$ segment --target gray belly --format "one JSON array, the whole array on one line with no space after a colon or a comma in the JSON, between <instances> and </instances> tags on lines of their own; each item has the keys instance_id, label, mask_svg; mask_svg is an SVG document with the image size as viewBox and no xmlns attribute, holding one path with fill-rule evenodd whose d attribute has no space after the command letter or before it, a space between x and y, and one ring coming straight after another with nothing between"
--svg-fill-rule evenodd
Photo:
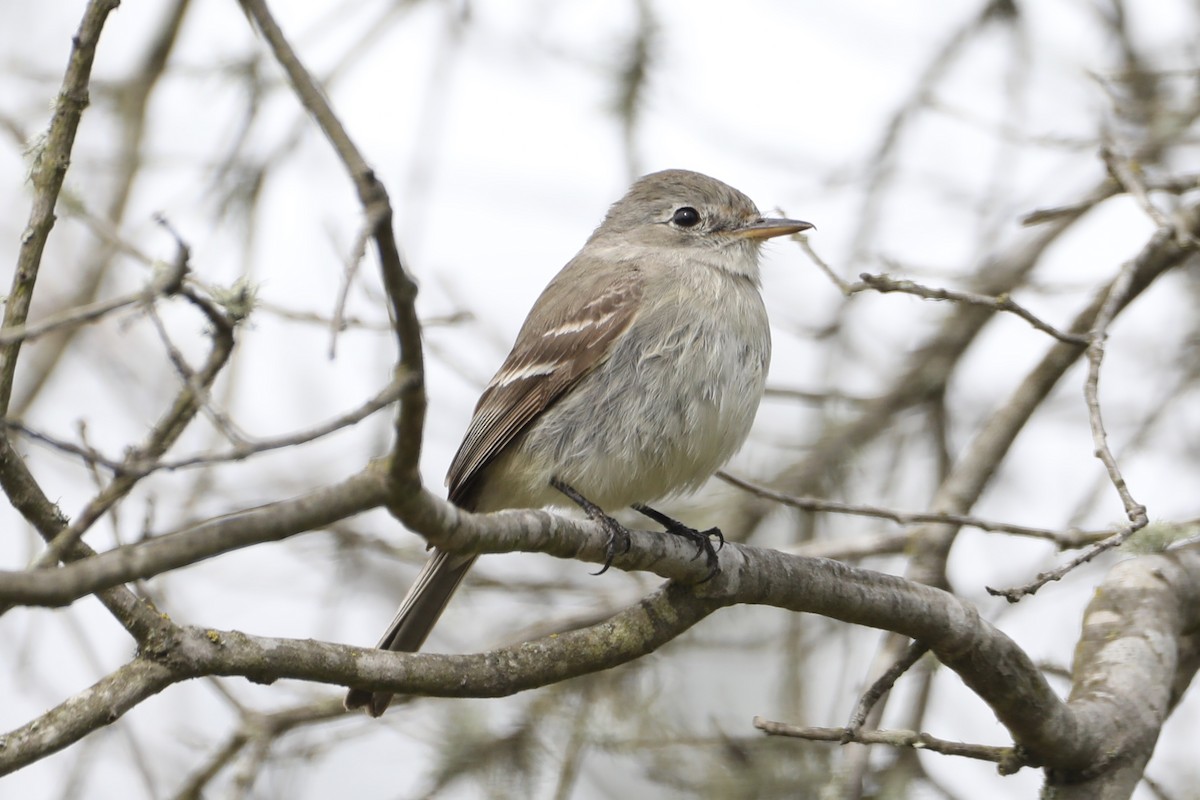
<instances>
[{"instance_id":1,"label":"gray belly","mask_svg":"<svg viewBox=\"0 0 1200 800\"><path fill-rule=\"evenodd\" d=\"M734 336L727 325L716 325L711 320L683 329L651 349L640 345L636 335L628 337L605 363L589 375L544 415L516 445L513 455L537 466L529 471L518 494L530 493L529 505L562 504L562 497L552 490L543 490L551 477L558 476L603 508L614 509L694 489L701 485L740 448L751 428L763 388L770 355L769 335L765 325L751 337Z\"/></svg>"}]
</instances>

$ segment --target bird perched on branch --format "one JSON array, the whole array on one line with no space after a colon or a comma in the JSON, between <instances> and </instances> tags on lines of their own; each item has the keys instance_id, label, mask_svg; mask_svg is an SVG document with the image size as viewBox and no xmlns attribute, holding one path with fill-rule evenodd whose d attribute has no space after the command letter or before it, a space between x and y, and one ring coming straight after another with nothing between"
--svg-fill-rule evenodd
<instances>
[{"instance_id":1,"label":"bird perched on branch","mask_svg":"<svg viewBox=\"0 0 1200 800\"><path fill-rule=\"evenodd\" d=\"M768 319L760 293L759 252L765 239L811 229L806 221L763 217L748 196L717 180L689 170L668 170L641 177L613 207L579 252L548 285L530 311L507 358L484 390L447 476L450 501L473 513L575 503L609 532L606 570L616 554L629 548L628 532L605 512L631 507L698 545L715 572L718 559L711 540L719 530L696 531L647 506L647 502L698 488L740 448L749 432L763 392L771 349ZM477 556L435 549L377 647L404 652L418 651ZM384 713L393 695L352 688L345 699L347 708L366 707L374 717Z\"/></svg>"}]
</instances>

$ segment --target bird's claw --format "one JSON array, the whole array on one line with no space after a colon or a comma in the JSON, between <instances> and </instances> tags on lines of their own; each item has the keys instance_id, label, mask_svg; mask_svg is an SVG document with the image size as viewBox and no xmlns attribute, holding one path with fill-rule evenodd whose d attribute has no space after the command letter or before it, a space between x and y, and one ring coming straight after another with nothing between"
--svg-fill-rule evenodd
<instances>
[{"instance_id":1,"label":"bird's claw","mask_svg":"<svg viewBox=\"0 0 1200 800\"><path fill-rule=\"evenodd\" d=\"M696 558L703 553L706 557L706 562L709 572L699 583L710 581L719 571L719 560L716 552L724 546L725 539L719 528L714 527L704 531L698 531L644 504L633 505L635 510L661 524L667 532L687 539L696 546ZM711 541L714 537L719 543L715 549Z\"/></svg>"},{"instance_id":2,"label":"bird's claw","mask_svg":"<svg viewBox=\"0 0 1200 800\"><path fill-rule=\"evenodd\" d=\"M666 526L667 532L686 538L696 546L696 557L705 554L708 573L699 583L704 583L712 579L720 570L717 552L724 546L724 537L719 528L714 527L704 531L699 531L677 522L675 524ZM711 541L715 538L719 542L718 546L714 547Z\"/></svg>"},{"instance_id":3,"label":"bird's claw","mask_svg":"<svg viewBox=\"0 0 1200 800\"><path fill-rule=\"evenodd\" d=\"M593 518L604 526L608 535L606 543L604 565L592 575L601 575L609 569L617 553L626 554L631 550L631 533L612 518L605 515L599 519Z\"/></svg>"}]
</instances>

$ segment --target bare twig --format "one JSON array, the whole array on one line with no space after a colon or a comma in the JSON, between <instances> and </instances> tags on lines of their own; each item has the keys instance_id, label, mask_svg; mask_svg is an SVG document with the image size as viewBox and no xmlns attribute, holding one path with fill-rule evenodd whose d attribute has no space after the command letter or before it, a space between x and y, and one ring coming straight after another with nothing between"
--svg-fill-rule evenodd
<instances>
[{"instance_id":1,"label":"bare twig","mask_svg":"<svg viewBox=\"0 0 1200 800\"><path fill-rule=\"evenodd\" d=\"M715 476L726 482L762 498L771 500L801 510L880 518L904 525L927 523L943 523L973 527L984 531L1004 533L1052 541L1061 549L1076 549L1111 536L1112 531L1090 531L1076 530L1058 531L987 520L969 515L944 512L908 512L867 505L853 504L813 497L798 497L777 491L732 475L720 470Z\"/></svg>"},{"instance_id":2,"label":"bare twig","mask_svg":"<svg viewBox=\"0 0 1200 800\"><path fill-rule=\"evenodd\" d=\"M191 0L173 0L167 7L152 41L142 54L139 62L129 72L129 78L111 87L119 129L110 137L114 145L111 157L115 170L102 214L114 231L125 217L137 178L142 172L142 145L149 126L148 117L151 96L166 70L170 55L177 42ZM0 412L22 417L48 383L73 340L78 327L66 326L47 336L24 368L20 394L11 406L0 406ZM126 247L111 236L101 235L99 246L88 248L84 262L74 267L71 278L71 297L65 304L69 307L80 307L94 303L114 261L114 255ZM68 201L59 204L70 210L74 204Z\"/></svg>"},{"instance_id":3,"label":"bare twig","mask_svg":"<svg viewBox=\"0 0 1200 800\"><path fill-rule=\"evenodd\" d=\"M928 645L918 641L912 641L906 649L902 657L893 663L860 697L849 719L842 742L844 744L855 740L871 711L884 695L889 692L899 678L929 651Z\"/></svg>"},{"instance_id":4,"label":"bare twig","mask_svg":"<svg viewBox=\"0 0 1200 800\"><path fill-rule=\"evenodd\" d=\"M368 210L368 216L355 238L354 244L344 263L342 280L340 284L330 321L330 338L328 356L331 360L335 358L338 336L345 326L345 312L350 290L366 253L366 249L370 240L372 231L376 229L380 221L371 217L380 213L377 208L374 215Z\"/></svg>"},{"instance_id":5,"label":"bare twig","mask_svg":"<svg viewBox=\"0 0 1200 800\"><path fill-rule=\"evenodd\" d=\"M212 347L204 365L194 374L178 354L172 354L179 368L187 377L183 390L177 395L168 411L151 430L144 443L128 452L126 462L131 469L121 473L86 505L69 526L62 529L34 565L39 568L47 567L62 559L66 549L78 541L97 519L129 493L146 474L133 469L133 465L157 461L177 440L201 408L209 387L226 364L234 346L233 325L211 304L185 294L203 310L212 324ZM180 257L186 260L186 247ZM151 316L156 319L151 307Z\"/></svg>"},{"instance_id":6,"label":"bare twig","mask_svg":"<svg viewBox=\"0 0 1200 800\"><path fill-rule=\"evenodd\" d=\"M1134 499L1108 444L1107 435L1103 422L1099 398L1099 384L1100 372L1108 330L1117 312L1127 302L1136 270L1136 262L1132 260L1125 264L1101 308L1091 332L1089 345L1086 351L1088 370L1084 388L1096 457L1103 463L1120 498L1132 527L1130 534L1147 523L1146 508ZM1174 230L1174 225L1162 230Z\"/></svg>"},{"instance_id":7,"label":"bare twig","mask_svg":"<svg viewBox=\"0 0 1200 800\"><path fill-rule=\"evenodd\" d=\"M1061 331L1042 320L1023 306L1017 303L1008 295L991 296L970 292L928 287L909 280L894 279L889 276L860 273L861 283L850 285L847 291L854 293L869 288L881 293L900 292L931 300L947 300L990 308L998 311L1012 313L1026 321L1035 328L1061 341L1068 343L1086 345L1088 341L1086 336Z\"/></svg>"},{"instance_id":8,"label":"bare twig","mask_svg":"<svg viewBox=\"0 0 1200 800\"><path fill-rule=\"evenodd\" d=\"M142 477L154 472L176 470L244 460L265 452L309 443L342 429L352 426L394 402L408 387L410 379L398 376L378 393L356 408L316 426L279 437L261 438L247 437L225 451L210 452L173 460L162 459L131 462L128 458L120 460L106 456L88 445L79 445L31 428L23 423L8 420L4 424L32 440L66 453L80 457L85 463L98 465L117 473L132 473Z\"/></svg>"},{"instance_id":9,"label":"bare twig","mask_svg":"<svg viewBox=\"0 0 1200 800\"><path fill-rule=\"evenodd\" d=\"M812 246L807 235L803 234L793 234L788 238L798 243L802 250L824 275L832 281L846 297L853 293L852 285L847 281L841 278L836 272L816 251Z\"/></svg>"},{"instance_id":10,"label":"bare twig","mask_svg":"<svg viewBox=\"0 0 1200 800\"><path fill-rule=\"evenodd\" d=\"M1011 602L1015 602L1049 582L1058 580L1074 569L1108 550L1119 546L1148 523L1147 509L1134 499L1108 443L1099 400L1099 379L1108 329L1118 310L1127 302L1137 265L1136 259L1125 264L1110 289L1093 325L1086 353L1088 368L1084 389L1094 447L1094 454L1103 464L1123 504L1129 521L1111 536L1060 567L1040 574L1031 582L1022 586L1005 590L987 589L991 594L1004 597ZM1168 232L1174 229L1170 226L1159 231Z\"/></svg>"},{"instance_id":11,"label":"bare twig","mask_svg":"<svg viewBox=\"0 0 1200 800\"><path fill-rule=\"evenodd\" d=\"M813 405L823 405L833 403L843 403L853 405L858 405L866 402L865 398L836 391L814 391L791 387L768 385L764 392L764 397L796 400Z\"/></svg>"},{"instance_id":12,"label":"bare twig","mask_svg":"<svg viewBox=\"0 0 1200 800\"><path fill-rule=\"evenodd\" d=\"M245 443L245 438L225 412L216 407L210 395L209 388L216 376L210 375L208 380L203 380L190 366L180 350L176 347L155 307L150 305L146 310L146 316L151 322L182 386L182 392L195 395L196 412L202 411L218 431L229 441L236 445ZM222 326L232 330L233 321L221 314ZM205 308L216 309L211 303L206 303ZM197 295L184 295L191 299L196 299Z\"/></svg>"},{"instance_id":13,"label":"bare twig","mask_svg":"<svg viewBox=\"0 0 1200 800\"><path fill-rule=\"evenodd\" d=\"M1031 581L1020 586L1000 589L991 587L985 587L987 592L993 596L1002 597L1014 604L1026 596L1034 594L1048 583L1060 580L1076 568L1091 561L1100 555L1123 544L1136 530L1130 524L1122 527L1107 538L1089 547L1077 556L1057 567L1040 573Z\"/></svg>"},{"instance_id":14,"label":"bare twig","mask_svg":"<svg viewBox=\"0 0 1200 800\"><path fill-rule=\"evenodd\" d=\"M1106 143L1101 149L1101 156L1109 173L1138 204L1157 227L1168 227L1172 224L1165 214L1155 206L1148 194L1149 190L1137 165L1128 158L1120 156L1116 153L1110 143Z\"/></svg>"},{"instance_id":15,"label":"bare twig","mask_svg":"<svg viewBox=\"0 0 1200 800\"><path fill-rule=\"evenodd\" d=\"M887 391L854 408L852 413L824 427L818 439L809 447L805 458L784 470L776 479L798 493L814 493L844 461L847 453L858 451L885 431L901 413L943 392L962 357L994 315L990 309L968 304L956 304L935 332L909 353L896 368L897 375ZM995 296L1007 294L1026 280L1048 249L1064 235L1083 212L1061 216L1052 223L1021 238L978 270L975 282L980 293ZM941 510L964 513L983 490L1003 452L992 449L982 463L973 458L968 472L956 467L960 477L953 492L954 502ZM998 444L1003 451L1032 411L1023 407L1018 414L1003 413L1005 428L1014 423L999 439L989 437L989 446ZM748 507L743 516L745 526L755 528L768 511L764 503ZM1086 193L1088 199L1111 196L1113 183L1107 180ZM1064 349L1073 361L1083 351L1083 346L1056 341L1055 347ZM1088 328L1071 327L1070 333L1083 334ZM1040 404L1041 397L1029 398Z\"/></svg>"},{"instance_id":16,"label":"bare twig","mask_svg":"<svg viewBox=\"0 0 1200 800\"><path fill-rule=\"evenodd\" d=\"M375 222L371 234L376 246L400 352L398 369L418 379L403 393L395 423L396 442L389 466L391 479L409 491L421 485L418 462L426 408L420 323L415 312L416 283L406 270L400 257L392 225L393 213L386 189L369 166L335 114L327 97L301 62L262 0L240 0L243 9L267 41L276 59L287 75L301 104L309 111L334 149L353 182L368 221Z\"/></svg>"},{"instance_id":17,"label":"bare twig","mask_svg":"<svg viewBox=\"0 0 1200 800\"><path fill-rule=\"evenodd\" d=\"M374 467L333 484L315 489L300 496L202 521L179 531L164 534L97 554L89 548L81 553L87 557L53 570L0 571L0 603L66 605L83 596L107 589L118 590L121 583L147 578L218 555L265 542L276 541L325 526L382 505L387 498L387 488ZM58 520L43 537L49 539L66 527L64 520ZM153 618L158 619L159 615L147 609Z\"/></svg>"},{"instance_id":18,"label":"bare twig","mask_svg":"<svg viewBox=\"0 0 1200 800\"><path fill-rule=\"evenodd\" d=\"M186 258L180 258L168 267L164 267L144 289L127 295L75 308L69 308L49 316L35 323L8 327L0 330L0 346L22 341L29 341L50 332L69 327L76 327L96 321L113 312L130 306L145 304L155 299L172 295L179 290L187 270Z\"/></svg>"},{"instance_id":19,"label":"bare twig","mask_svg":"<svg viewBox=\"0 0 1200 800\"><path fill-rule=\"evenodd\" d=\"M84 109L88 103L88 88L92 65L101 32L109 14L119 4L114 0L92 0L87 7L73 41L72 51L47 135L41 143L31 174L33 201L28 225L21 242L11 291L5 304L3 328L25 325L45 245L54 222L54 211L70 159L76 132ZM0 483L9 501L46 541L53 539L65 526L66 520L59 508L46 497L21 456L12 446L6 431L0 431ZM98 598L120 623L141 642L166 625L156 613L142 605L125 587L115 587L99 593ZM0 347L0 414L6 415L11 407L14 372L21 344L20 340ZM64 556L71 560L86 559L95 552L81 542L65 550Z\"/></svg>"},{"instance_id":20,"label":"bare twig","mask_svg":"<svg viewBox=\"0 0 1200 800\"><path fill-rule=\"evenodd\" d=\"M331 317L310 311L304 311L288 308L266 301L258 301L257 307L282 319L298 322L309 323L326 327L337 325L343 330L353 328L371 331L392 331L391 325L383 321L376 321L353 316L343 316L339 323ZM426 328L458 325L474 319L474 315L467 311L457 311L444 315L425 317L421 320L422 327Z\"/></svg>"},{"instance_id":21,"label":"bare twig","mask_svg":"<svg viewBox=\"0 0 1200 800\"><path fill-rule=\"evenodd\" d=\"M754 727L770 735L838 743L881 744L899 748L923 749L947 755L959 756L997 763L1002 774L1012 774L1028 764L1019 748L990 746L955 742L934 737L926 733L911 731L888 731L882 730L850 731L844 728L804 727L768 720L757 715L753 720Z\"/></svg>"},{"instance_id":22,"label":"bare twig","mask_svg":"<svg viewBox=\"0 0 1200 800\"><path fill-rule=\"evenodd\" d=\"M1138 255L1125 264L1106 292L1092 304L1090 314L1077 318L1076 329L1086 321L1090 328L1090 342L1086 350L1088 369L1084 390L1096 457L1101 460L1124 506L1128 523L1116 529L1112 536L1058 568L1039 574L1032 582L1010 589L987 589L991 594L1004 597L1012 602L1034 593L1047 583L1059 580L1076 567L1121 544L1148 523L1147 510L1133 498L1108 444L1098 397L1099 377L1107 331L1115 315L1164 271L1182 262L1193 253L1196 229L1200 227L1200 206L1193 205L1181 213L1181 221L1189 233L1188 237L1177 236L1173 227L1160 228Z\"/></svg>"},{"instance_id":23,"label":"bare twig","mask_svg":"<svg viewBox=\"0 0 1200 800\"><path fill-rule=\"evenodd\" d=\"M344 716L346 712L340 697L331 697L311 703L268 713L254 712L239 708L241 722L224 744L208 757L201 767L190 775L182 787L172 796L178 800L202 800L213 779L242 753L249 748L269 746L283 736L294 730Z\"/></svg>"},{"instance_id":24,"label":"bare twig","mask_svg":"<svg viewBox=\"0 0 1200 800\"><path fill-rule=\"evenodd\" d=\"M31 175L33 202L25 233L22 237L11 289L6 300L2 328L10 329L25 325L44 249L55 220L54 210L69 165L75 137L82 114L89 101L88 89L93 61L101 32L109 13L119 5L118 0L91 0L75 35L67 69L45 140L38 153ZM0 415L7 415L11 399L16 365L22 342L18 340L0 345Z\"/></svg>"}]
</instances>

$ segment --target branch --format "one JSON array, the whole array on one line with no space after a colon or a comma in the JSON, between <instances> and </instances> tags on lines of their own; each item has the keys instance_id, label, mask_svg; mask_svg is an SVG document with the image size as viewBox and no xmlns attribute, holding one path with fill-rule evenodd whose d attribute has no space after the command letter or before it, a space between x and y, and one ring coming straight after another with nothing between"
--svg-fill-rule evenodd
<instances>
[{"instance_id":1,"label":"branch","mask_svg":"<svg viewBox=\"0 0 1200 800\"><path fill-rule=\"evenodd\" d=\"M1111 536L1112 531L1086 531L1075 529L1059 531L986 520L969 515L944 512L908 512L867 505L852 504L815 497L796 497L737 477L720 470L715 476L723 481L757 496L800 510L863 516L883 519L907 526L922 523L945 523L976 528L984 531L1006 533L1051 541L1061 549L1078 548Z\"/></svg>"},{"instance_id":2,"label":"branch","mask_svg":"<svg viewBox=\"0 0 1200 800\"><path fill-rule=\"evenodd\" d=\"M139 657L121 667L92 686L23 726L0 736L0 775L7 774L63 749L98 729L113 723L134 707L177 681L177 674L169 666Z\"/></svg>"},{"instance_id":3,"label":"branch","mask_svg":"<svg viewBox=\"0 0 1200 800\"><path fill-rule=\"evenodd\" d=\"M1086 345L1089 337L1079 334L1062 332L1039 318L1023 306L1017 303L1007 294L995 296L969 292L927 287L909 280L899 280L886 275L874 275L862 272L859 276L861 283L849 285L845 290L850 295L869 288L882 293L896 292L910 294L924 299L937 300L948 300L988 308L996 311L1012 313L1026 321L1035 328L1063 342Z\"/></svg>"},{"instance_id":4,"label":"branch","mask_svg":"<svg viewBox=\"0 0 1200 800\"><path fill-rule=\"evenodd\" d=\"M308 532L382 505L389 490L378 469L370 468L337 484L312 491L305 495L212 519L183 530L117 548L53 569L0 572L0 601L9 606L16 604L55 606L67 605L82 597L135 580L145 579L231 551Z\"/></svg>"},{"instance_id":5,"label":"branch","mask_svg":"<svg viewBox=\"0 0 1200 800\"><path fill-rule=\"evenodd\" d=\"M1098 314L1090 336L1090 343L1087 349L1088 371L1084 389L1096 456L1104 465L1110 479L1117 491L1131 524L1126 537L1147 524L1146 508L1134 499L1108 444L1099 401L1099 375L1109 328L1118 311L1128 303L1130 295L1136 293L1133 287L1137 268L1136 261L1130 261L1122 269ZM1176 236L1175 226L1166 226L1159 229L1157 236Z\"/></svg>"},{"instance_id":6,"label":"branch","mask_svg":"<svg viewBox=\"0 0 1200 800\"><path fill-rule=\"evenodd\" d=\"M132 491L148 472L135 470L134 465L156 462L176 442L201 409L208 390L228 361L234 347L234 323L228 319L214 306L192 295L184 295L201 309L212 324L212 346L204 365L194 374L182 360L182 356L177 356L177 366L184 375L184 385L168 410L150 431L144 443L129 450L125 462L125 468L87 504L72 523L57 534L37 562L37 566L46 567L59 561L66 549L79 540L97 519ZM181 242L180 260L186 263L187 251Z\"/></svg>"},{"instance_id":7,"label":"branch","mask_svg":"<svg viewBox=\"0 0 1200 800\"><path fill-rule=\"evenodd\" d=\"M81 446L33 429L19 422L7 421L3 423L32 440L62 452L77 456L90 465L98 465L117 473L137 473L140 477L159 471L171 471L228 462L241 461L262 453L308 443L355 424L393 403L408 387L411 379L397 377L375 395L356 408L311 428L277 437L244 439L225 451L203 453L178 459L132 462L118 460L104 455L86 444Z\"/></svg>"},{"instance_id":8,"label":"branch","mask_svg":"<svg viewBox=\"0 0 1200 800\"><path fill-rule=\"evenodd\" d=\"M241 719L239 726L216 752L211 755L201 767L188 777L183 786L171 796L176 800L203 800L213 779L242 752L249 748L257 752L269 747L275 740L296 729L344 716L346 711L340 697L332 697L319 701L268 713L261 713L240 709Z\"/></svg>"},{"instance_id":9,"label":"branch","mask_svg":"<svg viewBox=\"0 0 1200 800\"><path fill-rule=\"evenodd\" d=\"M87 248L78 264L73 265L71 272L71 299L65 304L69 307L85 306L95 301L114 262L114 255L129 249L115 234L127 211L137 178L142 172L142 147L149 125L148 118L151 96L165 72L169 57L178 40L189 1L173 0L159 21L158 29L137 63L129 69L130 78L105 87L115 103L117 129L106 139L114 144L110 162L114 171L106 176L105 184L110 186L98 224L109 228L109 235L97 229L98 225L87 221L99 239L97 246ZM25 364L20 394L12 404L0 408L3 415L24 416L48 383L72 342L78 327L65 327L48 336ZM76 215L82 203L79 198L68 193L60 198L59 211Z\"/></svg>"},{"instance_id":10,"label":"branch","mask_svg":"<svg viewBox=\"0 0 1200 800\"><path fill-rule=\"evenodd\" d=\"M1161 697L1177 697L1184 682L1175 675L1176 659L1168 657L1184 632L1200 628L1200 550L1194 548L1138 560L1138 565L1114 572L1113 591L1127 584L1153 600L1129 619L1129 635L1141 637L1139 649L1160 659L1158 669L1173 677L1148 682L1142 658L1116 664L1132 645L1115 641L1111 628L1088 634L1096 645L1082 648L1076 675L1081 687L1069 704L1060 701L1035 664L1005 635L980 618L974 608L946 592L899 578L820 559L804 558L732 543L721 551L722 572L695 587L673 582L597 625L482 654L461 656L399 653L309 641L248 636L239 632L178 628L148 640L140 652L169 671L152 673L149 688L127 689L129 698L145 697L169 683L205 675L242 676L262 684L286 678L420 695L491 697L506 695L617 666L657 649L719 608L738 603L766 605L894 631L924 643L991 707L1033 762L1073 775L1127 753L1122 747L1144 744L1144 735L1113 740L1111 727L1125 725L1141 702L1149 703L1140 720L1153 725L1170 707ZM667 535L637 534L633 551L617 561L644 561L643 544L660 542L658 571L694 573L697 581L708 571L687 544ZM490 538L503 538L510 523L552 521L552 515L530 511L471 516L441 502L434 510L462 516L452 538L464 541L493 527ZM1138 680L1151 697L1119 695L1125 684L1095 688L1082 677L1090 662L1120 681ZM582 527L588 532L583 555L599 562L604 556L605 534L598 524L563 521L561 532ZM13 769L31 758L25 747L0 747L0 770ZM37 745L50 752L87 733L83 727L72 727ZM1129 600L1104 591L1118 605L1088 620L1094 626L1111 626L1111 616L1131 607ZM475 550L494 551L496 542L478 541ZM19 741L37 727L36 722L13 734ZM572 542L556 539L545 544L565 549ZM1129 575L1146 576L1131 583Z\"/></svg>"},{"instance_id":11,"label":"branch","mask_svg":"<svg viewBox=\"0 0 1200 800\"><path fill-rule=\"evenodd\" d=\"M835 742L841 744L850 742L867 745L882 744L897 748L910 748L914 750L927 750L947 755L958 756L993 762L1000 765L1001 774L1012 774L1027 764L1020 756L1019 749L1011 747L999 747L955 742L938 738L924 732L872 730L858 731L847 737L848 730L844 728L804 727L769 720L757 715L753 720L754 727L769 735L797 738L813 741Z\"/></svg>"},{"instance_id":12,"label":"branch","mask_svg":"<svg viewBox=\"0 0 1200 800\"><path fill-rule=\"evenodd\" d=\"M19 342L27 342L45 334L68 327L76 327L96 321L113 312L130 306L147 304L158 298L171 295L178 291L187 272L186 252L181 252L181 256L171 265L160 270L146 287L141 290L123 296L64 310L46 317L33 324L16 325L0 329L0 347Z\"/></svg>"},{"instance_id":13,"label":"branch","mask_svg":"<svg viewBox=\"0 0 1200 800\"><path fill-rule=\"evenodd\" d=\"M1196 649L1200 639L1200 549L1194 546L1117 563L1097 589L1084 615L1083 629L1073 665L1070 707L1081 723L1080 731L1095 754L1095 761L1077 763L1072 771L1059 767L1049 772L1049 782L1061 788L1060 798L1128 797L1141 776L1164 723L1197 670Z\"/></svg>"},{"instance_id":14,"label":"branch","mask_svg":"<svg viewBox=\"0 0 1200 800\"><path fill-rule=\"evenodd\" d=\"M301 104L310 112L335 151L353 182L375 243L400 352L397 372L419 379L402 394L395 424L396 441L389 465L389 475L400 491L416 491L421 485L418 464L426 406L420 324L415 310L416 284L405 268L399 254L392 225L393 213L386 190L355 145L334 112L327 98L293 50L262 0L240 0L243 9L262 34L292 85Z\"/></svg>"},{"instance_id":15,"label":"branch","mask_svg":"<svg viewBox=\"0 0 1200 800\"><path fill-rule=\"evenodd\" d=\"M6 300L2 328L7 329L25 325L45 246L55 221L54 211L70 160L75 137L83 112L89 101L89 84L93 62L100 35L109 13L119 5L119 0L91 0L75 35L68 65L45 140L36 157L30 180L33 190L33 200L29 221L22 237L11 289ZM0 345L0 416L6 415L11 401L16 365L21 346L21 340Z\"/></svg>"},{"instance_id":16,"label":"branch","mask_svg":"<svg viewBox=\"0 0 1200 800\"><path fill-rule=\"evenodd\" d=\"M9 500L27 522L49 543L66 527L67 520L58 507L48 499L30 472L25 462L13 448L10 439L0 430L0 484ZM98 598L114 616L140 643L167 625L155 610L145 605L126 588L114 582L98 594ZM76 542L65 550L63 557L73 562L89 559L95 556L95 551L83 542ZM26 576L26 580L33 583L46 580L59 570L31 572L23 571L14 574ZM0 573L0 586L4 585L4 576Z\"/></svg>"},{"instance_id":17,"label":"branch","mask_svg":"<svg viewBox=\"0 0 1200 800\"><path fill-rule=\"evenodd\" d=\"M411 694L466 697L499 697L615 667L654 651L720 607L718 602L695 597L685 588L670 584L597 625L482 654L465 656L397 653L311 641L247 636L239 632L180 628L171 641L164 641L90 689L0 739L0 776L70 745L97 728L112 723L137 703L176 682L205 675L243 676L261 684L289 678L337 684L358 683Z\"/></svg>"},{"instance_id":18,"label":"branch","mask_svg":"<svg viewBox=\"0 0 1200 800\"><path fill-rule=\"evenodd\" d=\"M398 499L380 461L361 472L341 482L298 497L215 518L181 530L117 548L53 570L0 572L0 602L53 606L66 605L83 596L131 581L147 578L227 552L308 532L385 504L410 528L437 546L456 551L483 553L536 552L603 565L607 558L607 534L601 525L540 510L512 510L489 514L470 514L423 489ZM651 571L663 577L694 584L709 574L704 562L695 560L695 548L680 537L634 530L633 549L612 561L620 569Z\"/></svg>"},{"instance_id":19,"label":"branch","mask_svg":"<svg viewBox=\"0 0 1200 800\"><path fill-rule=\"evenodd\" d=\"M1044 694L1041 679L1031 683L1021 659L996 664L991 689L977 684L990 650L1000 644L983 625L982 638L955 657L943 646L933 646L942 662L960 674L966 684L990 704L1019 745L1016 750L1001 748L956 751L952 754L979 758L994 754L1003 771L1028 764L1047 766L1049 781L1063 792L1055 797L1094 798L1102 785L1114 797L1126 797L1140 777L1164 722L1200 666L1200 547L1194 546L1121 562L1105 577L1085 615L1084 632L1076 652L1071 698L1064 704ZM844 728L797 728L756 718L755 725L766 732L815 740L841 741L854 732ZM850 741L917 747L934 740L926 734L870 731L851 736ZM1023 720L1018 706L1032 700ZM1002 646L994 651L1007 661L1010 655ZM1034 722L1043 714L1052 714L1043 726ZM997 705L1006 693L1015 704ZM950 753L939 745L930 749Z\"/></svg>"},{"instance_id":20,"label":"branch","mask_svg":"<svg viewBox=\"0 0 1200 800\"><path fill-rule=\"evenodd\" d=\"M967 304L957 304L935 332L907 357L890 389L884 394L857 405L846 419L826 426L803 460L783 472L774 482L798 494L812 494L835 466L844 463L846 453L857 451L889 427L896 415L943 393L961 358L994 315L993 309ZM1115 183L1107 179L1090 190L1076 212L1057 217L1049 224L1027 236L981 266L976 273L976 291L983 295L1002 296L1019 286L1041 261L1043 254L1088 210L1117 191ZM753 528L767 512L767 505L763 504L750 510L747 528ZM1070 347L1077 355L1082 346L1059 343L1060 347ZM955 512L965 512L971 505L943 509ZM1070 330L1074 334L1086 333L1088 328Z\"/></svg>"},{"instance_id":21,"label":"branch","mask_svg":"<svg viewBox=\"0 0 1200 800\"><path fill-rule=\"evenodd\" d=\"M1061 343L1054 346L1030 373L1011 399L1005 403L972 444L963 462L982 464L975 475L962 464L938 493L967 508L978 497L996 465L1034 410L1081 353L1079 346ZM1102 290L1074 320L1071 330L1106 330L1112 319L1164 273L1184 263L1195 251L1192 243L1200 230L1200 204L1194 204L1180 211L1179 219L1189 233L1188 237L1179 237L1173 227L1158 229L1140 252L1123 268L1117 278ZM1130 523L1108 540L1100 543L1063 566L1042 574L1025 585L1009 589L987 588L988 592L1015 602L1036 591L1049 582L1059 580L1072 569L1124 541L1133 526L1142 527L1145 509L1135 502L1126 489L1118 486ZM1106 449L1093 376L1098 381L1098 362L1093 354L1089 359L1088 384L1084 385L1089 407L1089 418L1098 455L1103 461ZM1109 470L1110 480L1124 484L1119 472ZM1109 451L1107 457L1115 470L1116 464Z\"/></svg>"}]
</instances>

